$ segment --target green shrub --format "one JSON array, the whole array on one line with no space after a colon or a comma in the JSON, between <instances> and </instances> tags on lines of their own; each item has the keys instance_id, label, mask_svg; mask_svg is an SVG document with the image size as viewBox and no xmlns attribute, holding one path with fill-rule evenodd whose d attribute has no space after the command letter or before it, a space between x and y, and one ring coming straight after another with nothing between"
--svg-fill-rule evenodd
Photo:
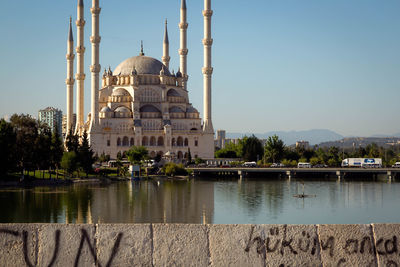
<instances>
[{"instance_id":1,"label":"green shrub","mask_svg":"<svg viewBox=\"0 0 400 267\"><path fill-rule=\"evenodd\" d=\"M162 169L162 171L165 175L169 176L182 175L188 175L188 171L185 168L183 164L167 163L167 165L166 163Z\"/></svg>"}]
</instances>

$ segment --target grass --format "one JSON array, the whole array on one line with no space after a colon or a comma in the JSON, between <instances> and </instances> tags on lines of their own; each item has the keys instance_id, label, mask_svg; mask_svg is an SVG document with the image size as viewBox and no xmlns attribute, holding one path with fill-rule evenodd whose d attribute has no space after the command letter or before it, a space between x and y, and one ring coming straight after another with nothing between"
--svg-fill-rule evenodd
<instances>
[{"instance_id":1,"label":"grass","mask_svg":"<svg viewBox=\"0 0 400 267\"><path fill-rule=\"evenodd\" d=\"M46 170L26 171L24 174L26 178L43 179L55 179L58 177L58 179L66 179L71 177L62 169L57 170L59 171L54 170L50 171ZM79 172L75 171L70 179L94 179L92 178L106 177L115 178L122 177L117 174L117 168L101 168L101 173L90 173L86 178L86 174L82 171ZM8 175L4 176L2 180L20 180L21 176L21 172L15 172L17 173L12 173ZM129 177L128 173L125 177ZM58 176L57 175L58 172Z\"/></svg>"}]
</instances>

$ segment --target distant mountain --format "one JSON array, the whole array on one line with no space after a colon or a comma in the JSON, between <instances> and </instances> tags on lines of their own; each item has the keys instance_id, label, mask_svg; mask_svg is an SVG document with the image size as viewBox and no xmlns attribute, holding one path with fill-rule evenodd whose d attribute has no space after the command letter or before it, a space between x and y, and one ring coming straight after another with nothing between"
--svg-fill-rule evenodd
<instances>
[{"instance_id":1,"label":"distant mountain","mask_svg":"<svg viewBox=\"0 0 400 267\"><path fill-rule=\"evenodd\" d=\"M346 138L339 140L324 142L320 143L319 146L322 147L330 147L334 146L338 147L351 148L365 147L373 143L377 144L379 146L385 147L389 147L394 148L392 147L396 144L400 144L400 137L346 137Z\"/></svg>"},{"instance_id":2,"label":"distant mountain","mask_svg":"<svg viewBox=\"0 0 400 267\"><path fill-rule=\"evenodd\" d=\"M261 133L254 133L255 136L261 139L265 139L276 134L279 138L283 140L286 145L292 145L301 140L309 141L311 145L319 144L323 142L335 141L338 140L343 139L343 136L333 131L324 129L312 129L314 130L300 131L273 131L265 133L259 134ZM252 133L227 133L226 136L228 138L241 138L247 135L248 136L252 135Z\"/></svg>"}]
</instances>

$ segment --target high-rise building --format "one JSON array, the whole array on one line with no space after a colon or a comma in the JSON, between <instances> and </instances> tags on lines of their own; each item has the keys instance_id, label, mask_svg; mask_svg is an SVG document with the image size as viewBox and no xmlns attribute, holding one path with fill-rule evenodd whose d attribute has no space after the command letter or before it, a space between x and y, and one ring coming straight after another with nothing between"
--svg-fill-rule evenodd
<instances>
[{"instance_id":1,"label":"high-rise building","mask_svg":"<svg viewBox=\"0 0 400 267\"><path fill-rule=\"evenodd\" d=\"M43 123L46 123L50 128L53 133L57 129L60 136L61 138L62 134L62 111L58 109L52 107L48 107L48 108L41 110L39 110L38 115L38 120Z\"/></svg>"},{"instance_id":2,"label":"high-rise building","mask_svg":"<svg viewBox=\"0 0 400 267\"><path fill-rule=\"evenodd\" d=\"M225 130L217 130L217 134L215 142L215 145L221 149L225 148L226 132Z\"/></svg>"}]
</instances>

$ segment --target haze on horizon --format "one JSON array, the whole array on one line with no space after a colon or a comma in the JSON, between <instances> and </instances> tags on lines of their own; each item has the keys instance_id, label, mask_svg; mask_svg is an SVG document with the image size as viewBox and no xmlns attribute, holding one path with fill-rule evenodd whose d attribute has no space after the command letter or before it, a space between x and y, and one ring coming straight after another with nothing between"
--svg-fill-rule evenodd
<instances>
[{"instance_id":1,"label":"haze on horizon","mask_svg":"<svg viewBox=\"0 0 400 267\"><path fill-rule=\"evenodd\" d=\"M346 136L369 136L377 134L391 135L400 132L399 114L400 84L400 2L395 0L342 0L330 1L308 0L303 1L287 0L213 1L213 67L213 123L215 129L224 129L228 132L247 132L262 133L272 131L283 131L317 129L329 129ZM66 61L65 57L69 15L76 19L76 0L64 1L35 1L21 0L4 2L0 18L0 72L1 88L0 117L17 113L28 113L36 117L39 110L51 105L66 112ZM102 41L100 47L100 61L103 68L109 66L113 69L126 58L138 55L140 48L140 40L144 41L146 55L160 59L162 54L162 42L165 18L168 19L171 61L171 68L177 71L179 63L178 53L179 39L178 27L180 0L162 1L157 0L141 1L101 1L102 12L100 22ZM203 109L203 83L201 70L203 62L203 22L201 1L187 0L189 27L188 48L189 94L194 106L202 113ZM87 22L85 29L86 56L85 115L90 109L90 74L89 69L91 52L89 38L91 34L89 9L92 1L85 0L86 9L85 18Z\"/></svg>"}]
</instances>

